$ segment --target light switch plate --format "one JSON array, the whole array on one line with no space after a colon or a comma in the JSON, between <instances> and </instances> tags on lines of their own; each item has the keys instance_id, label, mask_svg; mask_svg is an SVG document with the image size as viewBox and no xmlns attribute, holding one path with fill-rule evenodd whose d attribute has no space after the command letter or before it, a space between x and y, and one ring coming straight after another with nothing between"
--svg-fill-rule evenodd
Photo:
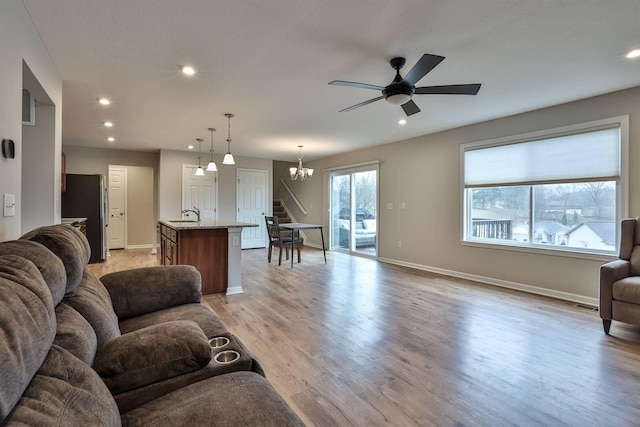
<instances>
[{"instance_id":1,"label":"light switch plate","mask_svg":"<svg viewBox=\"0 0 640 427\"><path fill-rule=\"evenodd\" d=\"M15 195L13 194L4 194L3 197L3 216L6 217L11 217L15 216Z\"/></svg>"}]
</instances>

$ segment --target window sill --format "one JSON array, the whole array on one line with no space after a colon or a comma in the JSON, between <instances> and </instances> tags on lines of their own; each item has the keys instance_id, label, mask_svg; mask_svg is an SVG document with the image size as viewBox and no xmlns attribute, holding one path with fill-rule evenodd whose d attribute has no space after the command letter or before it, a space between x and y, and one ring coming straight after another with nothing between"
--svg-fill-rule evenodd
<instances>
[{"instance_id":1,"label":"window sill","mask_svg":"<svg viewBox=\"0 0 640 427\"><path fill-rule=\"evenodd\" d=\"M576 248L571 249L567 248L551 247L529 246L513 244L500 244L492 242L476 241L467 241L461 240L460 245L487 249L513 251L540 255L555 256L559 256L587 260L607 262L617 259L618 253L608 253L592 251L581 251Z\"/></svg>"}]
</instances>

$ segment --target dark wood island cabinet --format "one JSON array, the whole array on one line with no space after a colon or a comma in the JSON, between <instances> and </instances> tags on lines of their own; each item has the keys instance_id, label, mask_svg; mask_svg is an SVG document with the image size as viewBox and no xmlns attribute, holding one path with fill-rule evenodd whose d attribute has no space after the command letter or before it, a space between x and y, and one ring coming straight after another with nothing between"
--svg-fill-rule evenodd
<instances>
[{"instance_id":1,"label":"dark wood island cabinet","mask_svg":"<svg viewBox=\"0 0 640 427\"><path fill-rule=\"evenodd\" d=\"M202 294L225 293L229 294L242 292L240 280L240 236L242 228L258 226L253 224L207 219L199 221L183 221L159 220L160 250L160 264L165 265L174 265L183 264L195 266L200 272L202 276Z\"/></svg>"}]
</instances>

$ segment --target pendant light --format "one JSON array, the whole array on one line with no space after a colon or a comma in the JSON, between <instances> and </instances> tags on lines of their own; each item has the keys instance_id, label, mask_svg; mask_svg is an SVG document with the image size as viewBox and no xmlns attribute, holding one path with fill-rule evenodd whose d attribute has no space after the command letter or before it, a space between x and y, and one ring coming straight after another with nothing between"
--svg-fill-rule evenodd
<instances>
[{"instance_id":1,"label":"pendant light","mask_svg":"<svg viewBox=\"0 0 640 427\"><path fill-rule=\"evenodd\" d=\"M195 173L196 176L204 176L204 170L201 166L200 162L201 144L203 140L204 139L198 138L196 140L198 143L199 150L198 153L198 166Z\"/></svg>"},{"instance_id":2,"label":"pendant light","mask_svg":"<svg viewBox=\"0 0 640 427\"><path fill-rule=\"evenodd\" d=\"M234 116L234 114L228 113L224 114L226 115L224 116L228 118L228 136L227 140L228 144L228 150L223 159L222 164L227 165L235 165L235 161L233 156L230 151L230 145L231 141L230 134L230 121Z\"/></svg>"},{"instance_id":3,"label":"pendant light","mask_svg":"<svg viewBox=\"0 0 640 427\"><path fill-rule=\"evenodd\" d=\"M218 171L216 163L214 161L213 152L214 154L213 141L213 133L217 130L214 128L208 128L208 129L211 133L211 147L210 149L211 157L206 170L209 171L214 172Z\"/></svg>"},{"instance_id":4,"label":"pendant light","mask_svg":"<svg viewBox=\"0 0 640 427\"><path fill-rule=\"evenodd\" d=\"M300 178L301 181L311 179L314 172L314 168L309 168L303 167L302 160L303 156L302 151L303 145L298 145L300 151L298 158L298 166L289 168L291 181Z\"/></svg>"}]
</instances>

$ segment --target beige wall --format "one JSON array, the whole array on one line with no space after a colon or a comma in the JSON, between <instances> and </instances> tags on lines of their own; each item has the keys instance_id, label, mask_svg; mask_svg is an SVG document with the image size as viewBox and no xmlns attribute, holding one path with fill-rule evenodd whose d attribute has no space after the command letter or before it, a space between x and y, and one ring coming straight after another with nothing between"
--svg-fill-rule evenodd
<instances>
[{"instance_id":1,"label":"beige wall","mask_svg":"<svg viewBox=\"0 0 640 427\"><path fill-rule=\"evenodd\" d=\"M460 244L461 214L460 166L460 144L558 127L626 114L630 115L630 216L640 215L640 169L634 166L640 163L640 87L447 131L311 162L305 162L305 166L316 168L316 176L310 181L288 183L310 211L303 221L328 223L328 195L326 189L329 173L320 173L324 169L380 159L380 219L379 254L381 259L471 278L485 278L491 282L566 298L593 303L597 300L599 266L606 260L573 258L553 253L545 255L505 250L464 246ZM275 162L275 178L285 175L290 163ZM275 181L274 198L286 197L280 184ZM386 203L394 203L394 210L386 210ZM309 235L311 242L317 244L316 237ZM406 210L399 209L402 202L406 202ZM397 240L402 240L402 248L397 247ZM413 119L429 119L417 116Z\"/></svg>"},{"instance_id":2,"label":"beige wall","mask_svg":"<svg viewBox=\"0 0 640 427\"><path fill-rule=\"evenodd\" d=\"M56 194L48 185L42 185L50 182L55 170L55 148L53 137L55 130L55 106L38 104L36 106L35 119L35 126L23 126L22 135L22 203L21 234L40 226L53 224L56 222L54 216L55 209L41 209L42 206L54 206Z\"/></svg>"},{"instance_id":3,"label":"beige wall","mask_svg":"<svg viewBox=\"0 0 640 427\"><path fill-rule=\"evenodd\" d=\"M16 216L4 218L0 214L0 241L14 239L21 236L23 208L23 188L21 176L23 168L51 167L53 171L40 185L44 187L44 197L32 208L42 212L39 221L59 222L60 214L60 175L62 82L23 5L20 0L1 0L0 5L0 80L0 139L13 139L16 149L16 159L5 159L0 156L0 194L16 194ZM54 148L45 151L37 162L23 163L21 112L23 79L23 61L29 68L49 98L56 107L54 115L54 130L48 142Z\"/></svg>"},{"instance_id":4,"label":"beige wall","mask_svg":"<svg viewBox=\"0 0 640 427\"><path fill-rule=\"evenodd\" d=\"M152 167L130 166L126 166L127 172L127 212L136 214L133 215L129 214L127 218L127 247L137 246L140 247L155 243L156 237L156 221L157 217L156 212L157 204L154 199L155 190L154 192L154 171Z\"/></svg>"},{"instance_id":5,"label":"beige wall","mask_svg":"<svg viewBox=\"0 0 640 427\"><path fill-rule=\"evenodd\" d=\"M160 210L160 218L179 218L182 207L182 165L197 165L197 153L181 151L161 150L160 155ZM273 177L273 161L269 160L241 157L235 156L236 165L231 166L221 165L221 160L217 158L218 172L218 219L236 220L236 172L237 168L268 170L268 203L271 208L273 196L272 175ZM207 165L205 160L202 165Z\"/></svg>"},{"instance_id":6,"label":"beige wall","mask_svg":"<svg viewBox=\"0 0 640 427\"><path fill-rule=\"evenodd\" d=\"M158 214L158 190L159 154L155 152L143 152L109 149L90 148L64 145L63 150L66 155L66 172L72 174L101 174L108 178L109 165L116 166L121 166L127 169L127 247L138 247L154 245L156 238L155 225Z\"/></svg>"}]
</instances>

